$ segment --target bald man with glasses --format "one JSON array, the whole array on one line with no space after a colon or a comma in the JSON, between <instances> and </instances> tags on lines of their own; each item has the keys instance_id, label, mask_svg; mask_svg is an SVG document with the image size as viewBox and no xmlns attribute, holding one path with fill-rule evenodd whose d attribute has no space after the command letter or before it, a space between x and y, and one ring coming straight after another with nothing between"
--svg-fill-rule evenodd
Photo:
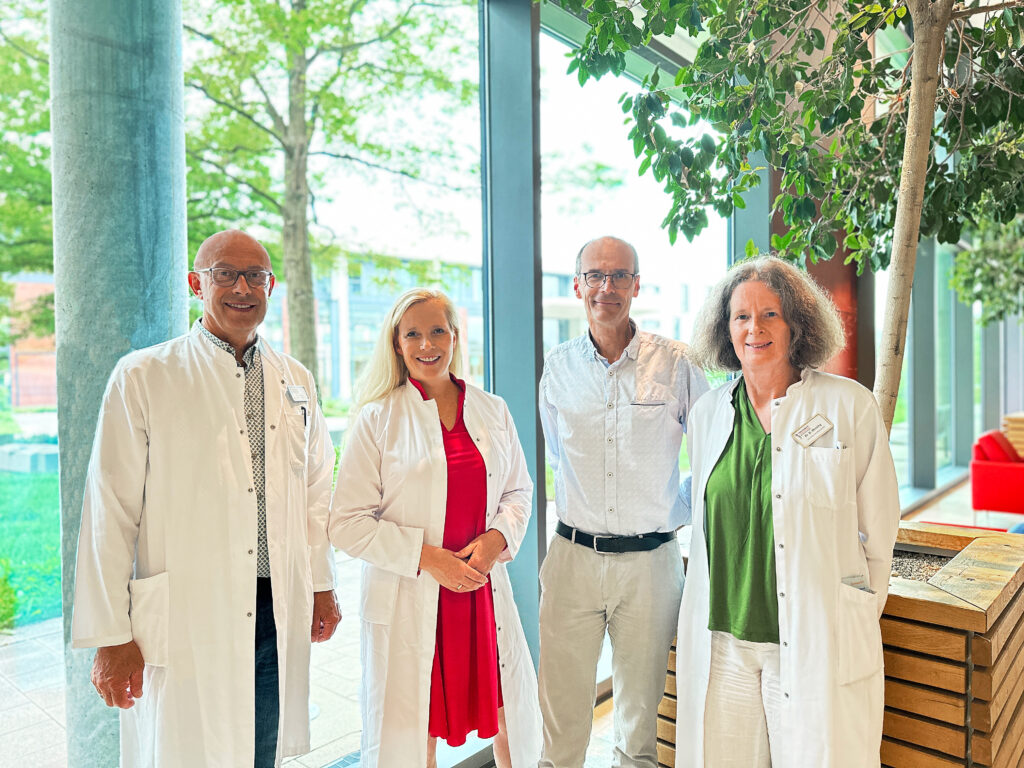
<instances>
[{"instance_id":1,"label":"bald man with glasses","mask_svg":"<svg viewBox=\"0 0 1024 768\"><path fill-rule=\"evenodd\" d=\"M557 528L541 571L539 687L544 726L544 746L539 768L582 768L590 735L597 666L606 633L611 638L615 749L613 766L656 768L656 717L664 686L668 654L675 631L683 583L682 559L674 538L689 505L680 490L678 462L689 407L709 387L702 373L688 361L684 344L640 330L630 316L631 303L641 290L636 250L620 238L601 237L586 244L577 255L574 292L584 302L588 332L556 347L548 354L540 384L540 413L548 457L554 472Z\"/></svg>"},{"instance_id":2,"label":"bald man with glasses","mask_svg":"<svg viewBox=\"0 0 1024 768\"><path fill-rule=\"evenodd\" d=\"M108 706L120 708L122 767L275 766L285 757L309 751L308 706L310 643L330 639L340 619L334 591L334 558L326 533L334 454L311 373L291 357L275 352L258 335L275 283L267 250L248 234L233 229L210 236L199 248L187 282L204 307L189 334L124 356L115 367L102 404L87 479L79 540L72 636L74 647L96 647L91 681Z\"/></svg>"}]
</instances>

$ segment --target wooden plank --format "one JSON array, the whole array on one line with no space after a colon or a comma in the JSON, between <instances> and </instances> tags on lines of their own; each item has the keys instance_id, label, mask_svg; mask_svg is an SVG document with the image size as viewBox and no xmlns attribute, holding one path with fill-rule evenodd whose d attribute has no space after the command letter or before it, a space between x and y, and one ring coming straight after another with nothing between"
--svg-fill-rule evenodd
<instances>
[{"instance_id":1,"label":"wooden plank","mask_svg":"<svg viewBox=\"0 0 1024 768\"><path fill-rule=\"evenodd\" d=\"M675 650L670 650L668 657L668 665L667 670L674 673L676 670L676 654Z\"/></svg>"},{"instance_id":2,"label":"wooden plank","mask_svg":"<svg viewBox=\"0 0 1024 768\"><path fill-rule=\"evenodd\" d=\"M1024 656L1019 642L1015 649L1006 648L1006 652L1000 656L990 673L995 689L988 706L979 707L979 712L982 716L976 726L982 730L989 731L993 722L997 720L1004 707L1008 704L1015 705L1024 690L1024 673L1020 666L1024 661ZM1024 641L1024 630L1019 634ZM974 717L972 708L972 721Z\"/></svg>"},{"instance_id":3,"label":"wooden plank","mask_svg":"<svg viewBox=\"0 0 1024 768\"><path fill-rule=\"evenodd\" d=\"M893 679L887 679L885 683L885 706L942 721L957 726L966 726L966 700L964 696L945 692L930 687L912 684Z\"/></svg>"},{"instance_id":4,"label":"wooden plank","mask_svg":"<svg viewBox=\"0 0 1024 768\"><path fill-rule=\"evenodd\" d=\"M929 523L901 522L899 528L897 538L897 547L901 544L909 544L913 545L958 552L962 550L977 538L995 533L976 528L940 525Z\"/></svg>"},{"instance_id":5,"label":"wooden plank","mask_svg":"<svg viewBox=\"0 0 1024 768\"><path fill-rule=\"evenodd\" d=\"M657 721L657 736L660 741L674 744L675 740L676 728L675 722L658 716Z\"/></svg>"},{"instance_id":6,"label":"wooden plank","mask_svg":"<svg viewBox=\"0 0 1024 768\"><path fill-rule=\"evenodd\" d=\"M1018 544L1009 537L987 537L976 539L960 552L927 582L985 611L986 619L985 632L991 627L1024 582L1024 545Z\"/></svg>"},{"instance_id":7,"label":"wooden plank","mask_svg":"<svg viewBox=\"0 0 1024 768\"><path fill-rule=\"evenodd\" d=\"M932 722L885 708L883 722L883 734L891 738L930 748L954 757L964 758L966 749L966 729Z\"/></svg>"},{"instance_id":8,"label":"wooden plank","mask_svg":"<svg viewBox=\"0 0 1024 768\"><path fill-rule=\"evenodd\" d=\"M677 708L677 702L676 697L664 696L659 704L658 711L658 715L666 718L674 722L676 718Z\"/></svg>"},{"instance_id":9,"label":"wooden plank","mask_svg":"<svg viewBox=\"0 0 1024 768\"><path fill-rule=\"evenodd\" d=\"M895 741L887 737L883 737L881 747L881 763L892 768L962 768L966 763L962 760L956 760L936 752L926 751L915 746Z\"/></svg>"},{"instance_id":10,"label":"wooden plank","mask_svg":"<svg viewBox=\"0 0 1024 768\"><path fill-rule=\"evenodd\" d=\"M972 738L972 751L977 751L979 762L990 765L999 758L1005 745L1010 752L1016 740L1024 726L1024 707L1019 700L1005 707L995 720L995 724L990 734L986 734L980 731L975 731Z\"/></svg>"},{"instance_id":11,"label":"wooden plank","mask_svg":"<svg viewBox=\"0 0 1024 768\"><path fill-rule=\"evenodd\" d=\"M883 616L880 622L883 644L957 661L965 661L967 654L966 632L949 630L934 626L887 616Z\"/></svg>"},{"instance_id":12,"label":"wooden plank","mask_svg":"<svg viewBox=\"0 0 1024 768\"><path fill-rule=\"evenodd\" d=\"M659 741L657 744L657 756L659 764L665 768L674 768L675 762L675 749L673 745L663 743Z\"/></svg>"},{"instance_id":13,"label":"wooden plank","mask_svg":"<svg viewBox=\"0 0 1024 768\"><path fill-rule=\"evenodd\" d=\"M885 648L883 652L884 658L884 669L886 677L927 685L960 694L966 693L966 667L928 657L920 656Z\"/></svg>"},{"instance_id":14,"label":"wooden plank","mask_svg":"<svg viewBox=\"0 0 1024 768\"><path fill-rule=\"evenodd\" d=\"M1017 727L1013 732L1013 738L1002 746L995 758L993 762L993 768L1019 768L1024 761L1024 728Z\"/></svg>"},{"instance_id":15,"label":"wooden plank","mask_svg":"<svg viewBox=\"0 0 1024 768\"><path fill-rule=\"evenodd\" d=\"M993 662L1002 653L1004 648L1021 624L1021 620L1024 615L1024 590L1019 590L1013 597L1010 603L986 634L976 634L972 642L972 658L976 666L991 666Z\"/></svg>"},{"instance_id":16,"label":"wooden plank","mask_svg":"<svg viewBox=\"0 0 1024 768\"><path fill-rule=\"evenodd\" d=\"M675 696L677 695L676 682L676 677L674 673L669 673L666 678L665 693L668 695Z\"/></svg>"},{"instance_id":17,"label":"wooden plank","mask_svg":"<svg viewBox=\"0 0 1024 768\"><path fill-rule=\"evenodd\" d=\"M981 668L975 668L972 673L972 693L974 698L989 701L992 699L993 691L993 685L992 676L989 669Z\"/></svg>"},{"instance_id":18,"label":"wooden plank","mask_svg":"<svg viewBox=\"0 0 1024 768\"><path fill-rule=\"evenodd\" d=\"M884 612L887 616L916 620L949 628L984 632L987 625L985 612L970 604L927 582L909 580L898 577L891 577L887 601Z\"/></svg>"}]
</instances>

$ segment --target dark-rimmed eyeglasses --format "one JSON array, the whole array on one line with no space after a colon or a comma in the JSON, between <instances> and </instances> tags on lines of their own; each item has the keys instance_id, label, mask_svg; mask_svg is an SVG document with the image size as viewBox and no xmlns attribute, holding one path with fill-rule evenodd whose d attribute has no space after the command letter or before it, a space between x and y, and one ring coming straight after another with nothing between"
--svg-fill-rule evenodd
<instances>
[{"instance_id":1,"label":"dark-rimmed eyeglasses","mask_svg":"<svg viewBox=\"0 0 1024 768\"><path fill-rule=\"evenodd\" d=\"M612 273L606 273L599 271L589 271L580 274L587 286L594 288L598 288L602 286L607 279L610 283L611 287L615 289L624 289L630 287L638 274L621 271L617 271Z\"/></svg>"},{"instance_id":2,"label":"dark-rimmed eyeglasses","mask_svg":"<svg viewBox=\"0 0 1024 768\"><path fill-rule=\"evenodd\" d=\"M209 273L214 283L219 286L226 287L234 286L240 275L244 277L249 287L263 287L274 274L270 271L258 269L254 270L235 270L226 268L212 267L193 271L197 273Z\"/></svg>"}]
</instances>

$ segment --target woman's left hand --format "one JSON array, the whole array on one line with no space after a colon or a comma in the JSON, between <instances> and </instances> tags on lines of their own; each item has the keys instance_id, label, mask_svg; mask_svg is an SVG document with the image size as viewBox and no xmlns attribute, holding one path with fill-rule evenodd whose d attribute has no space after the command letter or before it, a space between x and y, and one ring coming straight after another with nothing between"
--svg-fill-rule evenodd
<instances>
[{"instance_id":1,"label":"woman's left hand","mask_svg":"<svg viewBox=\"0 0 1024 768\"><path fill-rule=\"evenodd\" d=\"M457 558L465 560L469 566L482 574L488 574L500 555L508 547L504 536L499 530L490 529L474 539L465 547L454 554Z\"/></svg>"}]
</instances>

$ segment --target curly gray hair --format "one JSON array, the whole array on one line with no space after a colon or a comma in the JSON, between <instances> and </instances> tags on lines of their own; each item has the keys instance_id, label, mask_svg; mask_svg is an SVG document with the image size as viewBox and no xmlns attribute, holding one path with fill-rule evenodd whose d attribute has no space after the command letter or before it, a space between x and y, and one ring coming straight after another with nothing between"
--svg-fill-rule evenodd
<instances>
[{"instance_id":1,"label":"curly gray hair","mask_svg":"<svg viewBox=\"0 0 1024 768\"><path fill-rule=\"evenodd\" d=\"M791 330L789 354L791 364L799 371L822 366L845 347L845 336L839 314L830 298L807 273L790 263L772 255L762 255L734 265L720 282L712 288L698 316L691 343L691 355L706 369L721 371L737 371L742 367L733 347L729 330L730 303L734 290L742 283L753 280L760 281L779 297L783 318Z\"/></svg>"}]
</instances>

